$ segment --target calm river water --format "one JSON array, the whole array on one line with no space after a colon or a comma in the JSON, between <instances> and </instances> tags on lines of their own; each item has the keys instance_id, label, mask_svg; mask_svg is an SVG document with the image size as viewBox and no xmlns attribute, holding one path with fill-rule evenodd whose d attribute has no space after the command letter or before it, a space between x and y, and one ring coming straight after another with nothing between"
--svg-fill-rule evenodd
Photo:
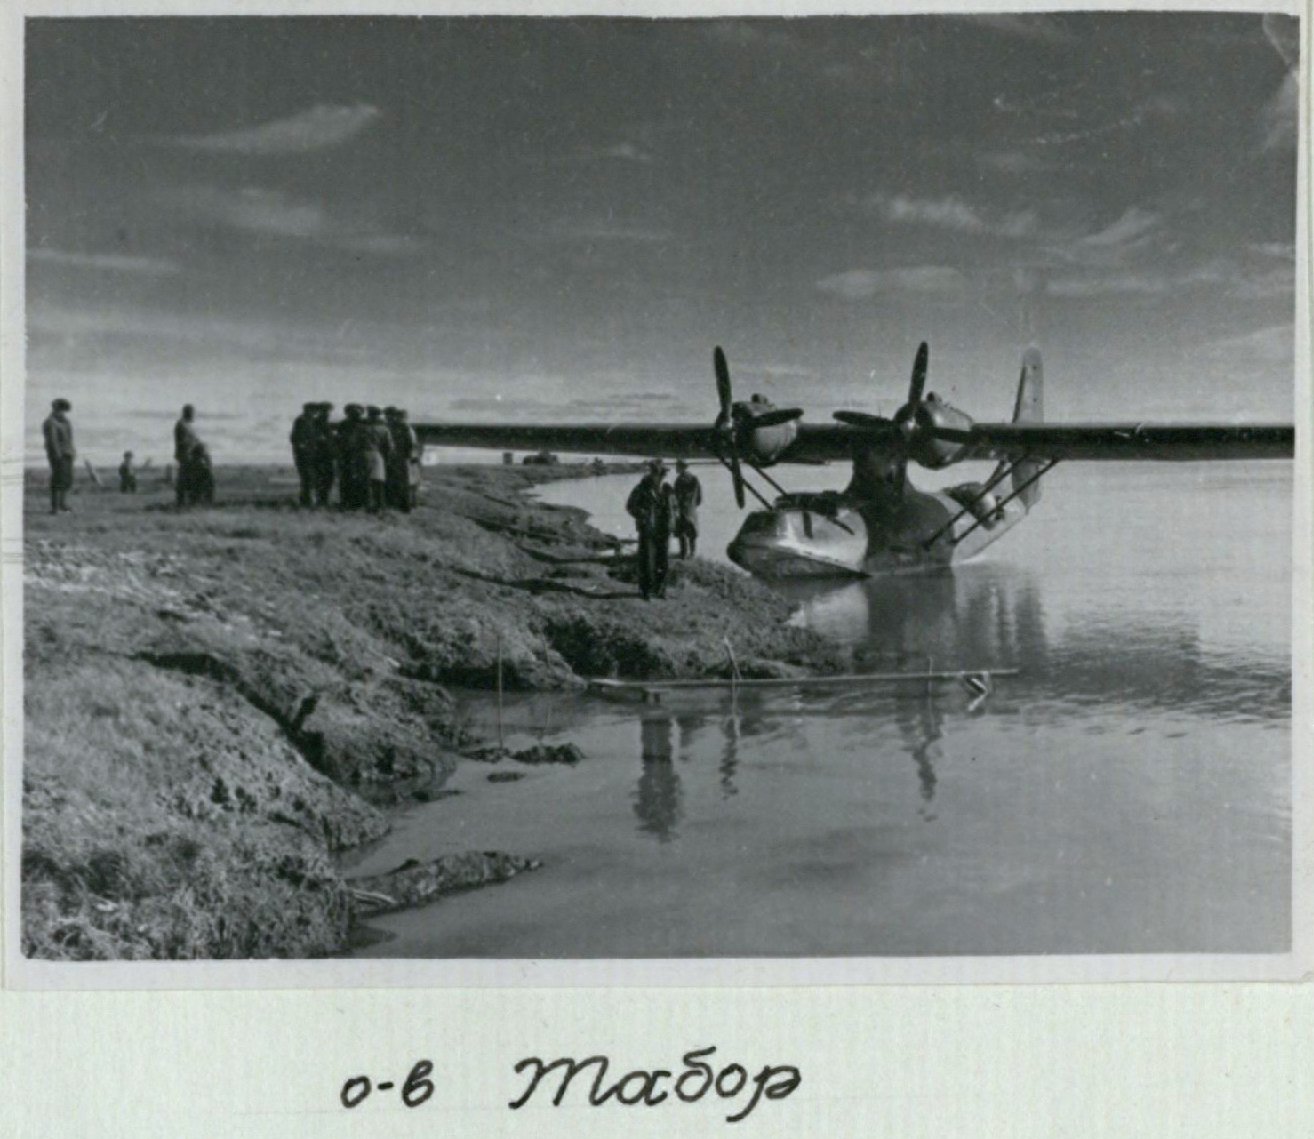
<instances>
[{"instance_id":1,"label":"calm river water","mask_svg":"<svg viewBox=\"0 0 1314 1139\"><path fill-rule=\"evenodd\" d=\"M828 692L696 693L657 707L620 706L582 697L537 697L508 703L509 743L574 739L587 757L576 769L532 768L520 782L489 784L489 766L467 763L450 785L462 794L413 809L357 869L364 874L470 847L537 855L546 867L500 886L376 920L381 937L358 956L558 958L1281 951L1290 944L1291 772L1290 464L1059 466L1035 514L977 562L938 576L880 580L797 592L798 620L902 667L1021 668L979 704L957 684L867 688ZM542 497L589 508L599 526L628 533L621 508L629 477L553 484ZM704 467L706 554L720 557L738 522L723 474ZM786 472L790 486L842 485L843 470ZM491 705L475 703L474 720L492 726Z\"/></svg>"}]
</instances>

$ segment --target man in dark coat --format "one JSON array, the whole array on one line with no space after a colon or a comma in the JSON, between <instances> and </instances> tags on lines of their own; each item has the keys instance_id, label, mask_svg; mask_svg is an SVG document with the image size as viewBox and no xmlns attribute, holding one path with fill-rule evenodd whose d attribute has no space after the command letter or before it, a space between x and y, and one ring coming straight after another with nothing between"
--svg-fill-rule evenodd
<instances>
[{"instance_id":1,"label":"man in dark coat","mask_svg":"<svg viewBox=\"0 0 1314 1139\"><path fill-rule=\"evenodd\" d=\"M384 510L386 503L387 466L392 452L392 437L388 426L383 419L381 409L371 405L367 410L367 418L360 436L362 451L362 462L368 481L368 502L370 511L378 513Z\"/></svg>"},{"instance_id":2,"label":"man in dark coat","mask_svg":"<svg viewBox=\"0 0 1314 1139\"><path fill-rule=\"evenodd\" d=\"M73 438L73 428L67 414L71 411L71 403L67 399L59 398L52 401L52 411L43 423L43 440L50 468L51 514L72 510L67 503L67 494L73 484L74 461L76 456Z\"/></svg>"},{"instance_id":3,"label":"man in dark coat","mask_svg":"<svg viewBox=\"0 0 1314 1139\"><path fill-rule=\"evenodd\" d=\"M313 402L303 403L303 411L294 419L289 439L300 484L299 502L302 507L310 507L314 499L315 477L315 420L319 405Z\"/></svg>"},{"instance_id":4,"label":"man in dark coat","mask_svg":"<svg viewBox=\"0 0 1314 1139\"><path fill-rule=\"evenodd\" d=\"M698 521L697 512L702 500L701 483L688 469L688 464L681 459L676 461L677 476L673 484L674 532L679 542L679 557L683 559L695 556L698 533Z\"/></svg>"},{"instance_id":5,"label":"man in dark coat","mask_svg":"<svg viewBox=\"0 0 1314 1139\"><path fill-rule=\"evenodd\" d=\"M345 418L336 425L335 432L340 508L346 511L364 508L368 492L368 478L366 469L362 463L362 442L360 437L365 425L362 405L350 403L344 406Z\"/></svg>"},{"instance_id":6,"label":"man in dark coat","mask_svg":"<svg viewBox=\"0 0 1314 1139\"><path fill-rule=\"evenodd\" d=\"M334 428L330 421L333 404L328 401L315 404L315 413L312 423L312 455L313 485L316 507L325 507L329 505L335 477L335 455L336 449Z\"/></svg>"},{"instance_id":7,"label":"man in dark coat","mask_svg":"<svg viewBox=\"0 0 1314 1139\"><path fill-rule=\"evenodd\" d=\"M133 451L125 451L123 460L118 469L120 493L136 493L138 488L138 480L136 471L133 465Z\"/></svg>"},{"instance_id":8,"label":"man in dark coat","mask_svg":"<svg viewBox=\"0 0 1314 1139\"><path fill-rule=\"evenodd\" d=\"M174 457L177 464L177 476L175 484L176 506L181 508L194 500L195 463L195 452L202 444L194 425L195 411L193 404L186 404L182 409L180 417L174 427Z\"/></svg>"},{"instance_id":9,"label":"man in dark coat","mask_svg":"<svg viewBox=\"0 0 1314 1139\"><path fill-rule=\"evenodd\" d=\"M655 597L664 597L668 565L672 511L671 488L663 481L667 470L660 458L649 462L648 472L630 494L626 506L627 511L635 520L638 537L638 547L636 560L640 593L645 600Z\"/></svg>"},{"instance_id":10,"label":"man in dark coat","mask_svg":"<svg viewBox=\"0 0 1314 1139\"><path fill-rule=\"evenodd\" d=\"M419 451L418 439L408 421L406 409L390 407L385 409L384 414L391 437L392 449L387 462L387 501L391 505L408 513L415 506L418 491Z\"/></svg>"}]
</instances>

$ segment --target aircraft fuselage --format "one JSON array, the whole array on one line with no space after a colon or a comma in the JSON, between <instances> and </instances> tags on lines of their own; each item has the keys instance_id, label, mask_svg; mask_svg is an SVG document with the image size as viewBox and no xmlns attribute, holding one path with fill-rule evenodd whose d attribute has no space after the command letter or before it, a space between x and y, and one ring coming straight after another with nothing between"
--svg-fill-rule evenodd
<instances>
[{"instance_id":1,"label":"aircraft fuselage","mask_svg":"<svg viewBox=\"0 0 1314 1139\"><path fill-rule=\"evenodd\" d=\"M906 481L901 489L865 497L853 487L839 494L781 496L774 509L751 512L727 550L730 559L751 573L769 579L802 578L839 578L922 571L970 559L1004 534L1028 513L1019 499L1000 506L986 501L975 514L949 493L920 491Z\"/></svg>"}]
</instances>

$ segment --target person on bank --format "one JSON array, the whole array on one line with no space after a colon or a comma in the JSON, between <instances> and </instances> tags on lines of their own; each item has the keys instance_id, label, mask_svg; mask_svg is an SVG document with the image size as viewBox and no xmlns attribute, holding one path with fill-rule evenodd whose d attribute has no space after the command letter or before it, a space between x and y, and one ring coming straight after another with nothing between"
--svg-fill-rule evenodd
<instances>
[{"instance_id":1,"label":"person on bank","mask_svg":"<svg viewBox=\"0 0 1314 1139\"><path fill-rule=\"evenodd\" d=\"M302 412L294 419L289 437L300 485L299 504L303 507L310 507L314 501L315 481L315 442L316 430L315 423L320 404L313 402L303 403Z\"/></svg>"},{"instance_id":2,"label":"person on bank","mask_svg":"<svg viewBox=\"0 0 1314 1139\"><path fill-rule=\"evenodd\" d=\"M368 494L368 477L362 466L362 445L360 437L365 425L363 407L355 402L344 405L344 418L335 425L334 432L339 492L339 507L343 510L355 510L363 507Z\"/></svg>"},{"instance_id":3,"label":"person on bank","mask_svg":"<svg viewBox=\"0 0 1314 1139\"><path fill-rule=\"evenodd\" d=\"M668 566L672 511L672 489L664 480L667 469L660 458L650 461L646 475L630 493L626 506L627 512L634 518L638 535L637 570L640 593L645 600L655 597L664 598Z\"/></svg>"},{"instance_id":4,"label":"person on bank","mask_svg":"<svg viewBox=\"0 0 1314 1139\"><path fill-rule=\"evenodd\" d=\"M333 404L329 402L316 403L312 426L311 460L313 475L313 488L316 507L327 507L330 503L332 490L335 480L336 454L336 443L334 426L330 421Z\"/></svg>"},{"instance_id":5,"label":"person on bank","mask_svg":"<svg viewBox=\"0 0 1314 1139\"><path fill-rule=\"evenodd\" d=\"M701 484L697 477L689 471L687 462L680 458L676 463L677 476L673 485L674 531L679 543L679 558L685 559L695 556L698 533L698 509L702 501Z\"/></svg>"},{"instance_id":6,"label":"person on bank","mask_svg":"<svg viewBox=\"0 0 1314 1139\"><path fill-rule=\"evenodd\" d=\"M410 511L417 505L419 478L419 446L417 436L408 421L408 414L405 408L388 407L384 409L384 415L391 437L392 449L387 461L387 475L386 498L389 505L406 512Z\"/></svg>"},{"instance_id":7,"label":"person on bank","mask_svg":"<svg viewBox=\"0 0 1314 1139\"><path fill-rule=\"evenodd\" d=\"M136 494L138 487L138 480L136 470L133 465L133 451L125 451L118 470L120 494Z\"/></svg>"},{"instance_id":8,"label":"person on bank","mask_svg":"<svg viewBox=\"0 0 1314 1139\"><path fill-rule=\"evenodd\" d=\"M180 417L174 427L174 456L177 467L175 486L176 505L179 509L195 501L194 489L196 478L196 465L197 451L202 445L195 427L195 409L192 404L183 405Z\"/></svg>"},{"instance_id":9,"label":"person on bank","mask_svg":"<svg viewBox=\"0 0 1314 1139\"><path fill-rule=\"evenodd\" d=\"M388 464L392 454L392 435L379 407L371 406L367 408L367 416L361 436L364 453L364 464L368 480L368 506L373 513L380 513L386 508L387 474Z\"/></svg>"},{"instance_id":10,"label":"person on bank","mask_svg":"<svg viewBox=\"0 0 1314 1139\"><path fill-rule=\"evenodd\" d=\"M71 402L63 397L52 400L52 411L42 424L44 445L50 469L51 514L72 511L67 502L67 495L73 484L74 461L76 457L72 424L68 417L71 410Z\"/></svg>"}]
</instances>

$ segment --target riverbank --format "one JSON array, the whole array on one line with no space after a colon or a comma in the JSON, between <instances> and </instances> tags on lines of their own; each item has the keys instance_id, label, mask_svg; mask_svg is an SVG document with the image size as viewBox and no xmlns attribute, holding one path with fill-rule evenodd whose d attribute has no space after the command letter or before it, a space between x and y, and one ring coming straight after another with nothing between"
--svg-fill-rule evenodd
<instances>
[{"instance_id":1,"label":"riverbank","mask_svg":"<svg viewBox=\"0 0 1314 1139\"><path fill-rule=\"evenodd\" d=\"M336 855L383 835L397 806L436 793L464 756L486 745L462 708L461 688L565 689L592 677L644 678L724 675L729 639L745 675L833 669L841 663L829 643L786 623L790 607L758 582L710 562L677 563L666 601L642 602L624 551L575 510L533 502L525 493L546 480L589 475L589 467L427 467L421 507L411 515L373 516L299 510L286 468L220 469L217 507L178 514L169 488L152 480L135 497L80 487L72 513L51 517L38 479L25 498L25 759L23 789L22 948L30 956L67 959L316 956L341 950L356 919L380 902L350 888L336 869ZM534 867L532 851L514 851L420 873L408 866L399 895L416 901Z\"/></svg>"}]
</instances>

